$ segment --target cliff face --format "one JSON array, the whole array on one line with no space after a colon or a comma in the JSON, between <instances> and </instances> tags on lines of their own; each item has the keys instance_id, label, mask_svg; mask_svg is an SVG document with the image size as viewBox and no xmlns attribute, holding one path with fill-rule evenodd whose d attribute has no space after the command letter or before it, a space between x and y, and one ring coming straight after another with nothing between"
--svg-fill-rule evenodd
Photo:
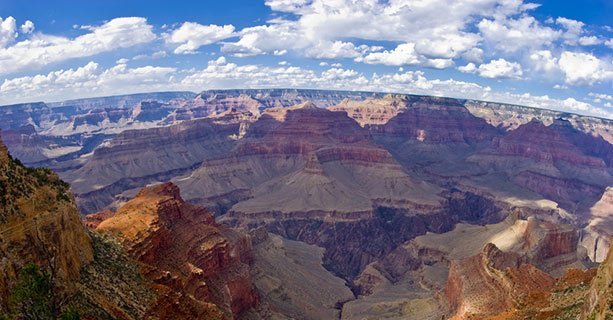
<instances>
[{"instance_id":1,"label":"cliff face","mask_svg":"<svg viewBox=\"0 0 613 320\"><path fill-rule=\"evenodd\" d=\"M205 162L187 178L174 180L183 188L186 199L207 205L221 204L222 210L229 210L228 218L266 219L283 216L292 217L323 217L327 215L357 219L371 216L373 204L385 204L389 206L421 209L437 207L442 199L437 196L438 188L427 183L414 181L394 159L388 151L374 143L368 131L360 126L343 112L334 112L316 107L313 103L306 103L295 107L267 109L261 117L249 127L244 137L228 155ZM376 175L378 179L370 179Z\"/></svg>"},{"instance_id":2,"label":"cliff face","mask_svg":"<svg viewBox=\"0 0 613 320\"><path fill-rule=\"evenodd\" d=\"M596 274L591 283L586 296L586 301L582 311L582 319L593 319L604 320L613 318L613 245L609 249L607 258L600 265Z\"/></svg>"},{"instance_id":3,"label":"cliff face","mask_svg":"<svg viewBox=\"0 0 613 320\"><path fill-rule=\"evenodd\" d=\"M204 209L185 203L180 196L178 187L169 183L142 189L137 196L120 208L114 216L100 223L96 230L102 232L107 232L118 237L129 254L137 260L143 263L142 271L150 280L203 303L212 303L229 318L244 313L257 306L259 298L249 276L249 265L252 261L250 240L246 237L214 223L213 216Z\"/></svg>"},{"instance_id":4,"label":"cliff face","mask_svg":"<svg viewBox=\"0 0 613 320\"><path fill-rule=\"evenodd\" d=\"M363 127L370 125L383 125L400 113L406 110L410 105L410 98L405 95L387 95L381 99L372 98L360 101L346 99L334 106L328 107L329 110L336 111L343 111L347 113L349 117L353 119Z\"/></svg>"},{"instance_id":5,"label":"cliff face","mask_svg":"<svg viewBox=\"0 0 613 320\"><path fill-rule=\"evenodd\" d=\"M474 143L491 140L497 134L497 130L483 119L473 116L462 104L459 100L446 98L426 97L413 99L408 108L389 120L384 125L374 126L370 129L376 134L380 136L385 140L395 139L412 140L428 143Z\"/></svg>"},{"instance_id":6,"label":"cliff face","mask_svg":"<svg viewBox=\"0 0 613 320\"><path fill-rule=\"evenodd\" d=\"M453 319L483 318L496 315L514 306L522 298L539 292L549 290L555 283L555 279L531 265L523 263L518 254L501 252L495 245L490 243L483 248L482 252L475 256L460 260L455 260L450 263L449 274L444 294L453 312Z\"/></svg>"},{"instance_id":7,"label":"cliff face","mask_svg":"<svg viewBox=\"0 0 613 320\"><path fill-rule=\"evenodd\" d=\"M598 143L598 139L594 137L582 137L586 135L570 128L570 124L561 123L557 123L547 126L537 120L532 121L519 127L502 137L495 138L492 146L498 154L513 156L517 156L531 158L538 162L544 162L552 164L557 161L564 161L572 165L601 168L605 166L605 162L610 164L610 160L611 147L601 146L602 142ZM595 157L600 155L604 158Z\"/></svg>"},{"instance_id":8,"label":"cliff face","mask_svg":"<svg viewBox=\"0 0 613 320\"><path fill-rule=\"evenodd\" d=\"M114 196L126 190L142 187L148 183L169 178L186 172L204 160L216 157L229 151L234 143L233 137L240 133L240 120L234 119L230 114L224 118L204 119L184 122L173 126L143 130L131 130L123 132L95 150L90 160L77 170L62 174L64 178L72 184L72 188L76 195L78 203L84 213L90 213L95 212L114 202ZM82 177L93 176L97 177L97 183L93 184Z\"/></svg>"},{"instance_id":9,"label":"cliff face","mask_svg":"<svg viewBox=\"0 0 613 320\"><path fill-rule=\"evenodd\" d=\"M92 260L91 242L80 222L78 211L68 190L68 186L49 170L25 168L11 158L4 144L0 140L0 306L5 306L9 291L16 282L19 271L26 263L33 262L44 268L51 265L53 270L46 270L56 274L59 286L69 292L73 292L82 267Z\"/></svg>"}]
</instances>

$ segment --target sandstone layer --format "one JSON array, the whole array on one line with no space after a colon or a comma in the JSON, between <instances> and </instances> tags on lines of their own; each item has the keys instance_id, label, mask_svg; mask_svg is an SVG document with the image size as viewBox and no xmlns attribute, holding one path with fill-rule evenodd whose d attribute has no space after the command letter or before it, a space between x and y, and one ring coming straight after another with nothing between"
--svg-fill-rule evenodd
<instances>
[{"instance_id":1,"label":"sandstone layer","mask_svg":"<svg viewBox=\"0 0 613 320\"><path fill-rule=\"evenodd\" d=\"M79 215L72 196L68 190L69 186L48 169L33 169L24 167L10 156L6 147L0 139L0 307L6 307L9 291L16 282L20 270L25 264L33 262L56 277L58 287L67 292L74 292L81 268L88 264L92 259L91 241L80 222Z\"/></svg>"},{"instance_id":2,"label":"sandstone layer","mask_svg":"<svg viewBox=\"0 0 613 320\"><path fill-rule=\"evenodd\" d=\"M130 255L143 264L142 271L146 277L158 284L166 286L179 293L203 303L213 303L229 318L243 314L257 306L259 298L250 277L249 265L252 261L250 240L246 237L216 224L211 214L204 209L184 203L177 186L168 183L142 189L136 197L122 206L114 216L100 223L95 230L112 234L120 238L124 247Z\"/></svg>"}]
</instances>

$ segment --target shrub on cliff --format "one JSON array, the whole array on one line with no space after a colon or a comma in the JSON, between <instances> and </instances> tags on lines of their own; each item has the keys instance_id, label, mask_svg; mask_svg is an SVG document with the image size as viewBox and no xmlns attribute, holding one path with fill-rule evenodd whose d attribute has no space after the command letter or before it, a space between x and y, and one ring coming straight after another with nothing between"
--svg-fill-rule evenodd
<instances>
[{"instance_id":1,"label":"shrub on cliff","mask_svg":"<svg viewBox=\"0 0 613 320\"><path fill-rule=\"evenodd\" d=\"M18 282L11 291L9 300L10 304L10 310L9 314L0 315L0 320L18 319L35 320L59 319L64 320L76 320L80 319L79 312L70 308L63 308L63 303L57 298L59 295L56 288L54 288L52 277L49 273L42 270L34 263L28 263L22 268Z\"/></svg>"}]
</instances>

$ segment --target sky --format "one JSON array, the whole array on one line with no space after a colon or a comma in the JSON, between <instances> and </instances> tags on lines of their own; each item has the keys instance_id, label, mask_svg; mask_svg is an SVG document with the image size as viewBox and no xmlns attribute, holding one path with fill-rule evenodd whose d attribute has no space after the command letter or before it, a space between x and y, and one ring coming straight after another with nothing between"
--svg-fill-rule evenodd
<instances>
[{"instance_id":1,"label":"sky","mask_svg":"<svg viewBox=\"0 0 613 320\"><path fill-rule=\"evenodd\" d=\"M69 1L0 0L0 105L38 101L50 102L78 98L155 91L202 91L208 89L241 88L301 88L357 90L435 95L493 101L559 110L613 119L613 1L609 0L323 0L236 0L212 1L111 0Z\"/></svg>"}]
</instances>

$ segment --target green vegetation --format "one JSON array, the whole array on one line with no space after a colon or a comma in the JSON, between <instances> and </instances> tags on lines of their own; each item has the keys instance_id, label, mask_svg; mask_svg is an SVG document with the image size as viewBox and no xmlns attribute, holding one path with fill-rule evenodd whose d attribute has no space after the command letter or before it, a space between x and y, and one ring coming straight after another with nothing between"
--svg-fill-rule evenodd
<instances>
[{"instance_id":1,"label":"green vegetation","mask_svg":"<svg viewBox=\"0 0 613 320\"><path fill-rule=\"evenodd\" d=\"M10 292L9 303L9 313L0 315L0 320L18 319L31 320L51 320L55 319L68 320L76 320L80 319L79 313L75 310L69 307L64 307L58 298L59 294L58 290L54 285L53 277L47 272L42 270L34 263L28 263L22 269L17 283Z\"/></svg>"}]
</instances>

